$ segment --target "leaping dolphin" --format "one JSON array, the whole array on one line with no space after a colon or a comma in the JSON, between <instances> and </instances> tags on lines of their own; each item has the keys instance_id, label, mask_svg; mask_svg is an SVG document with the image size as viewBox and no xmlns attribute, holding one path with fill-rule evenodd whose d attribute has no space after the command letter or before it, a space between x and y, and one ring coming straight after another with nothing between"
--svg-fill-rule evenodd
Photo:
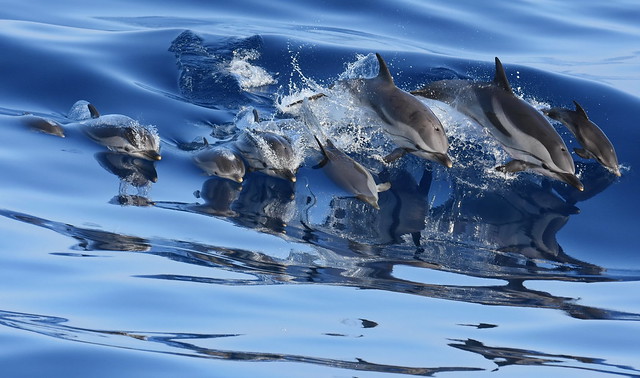
<instances>
[{"instance_id":1,"label":"leaping dolphin","mask_svg":"<svg viewBox=\"0 0 640 378\"><path fill-rule=\"evenodd\" d=\"M612 172L617 176L621 176L617 156L613 145L601 129L593 122L588 117L584 109L575 101L574 102L576 109L575 111L563 108L553 108L542 111L548 116L564 124L574 135L583 148L574 148L575 153L584 159L595 159L601 164Z\"/></svg>"},{"instance_id":2,"label":"leaping dolphin","mask_svg":"<svg viewBox=\"0 0 640 378\"><path fill-rule=\"evenodd\" d=\"M564 182L582 191L583 185L575 174L575 164L563 140L546 118L532 106L514 94L500 60L496 56L495 60L496 68L493 82L475 82L467 80L443 80L434 82L419 90L411 93L442 101L449 104L489 130L493 137L497 139L513 159L504 165L495 169L506 172L516 172L529 169L541 174Z\"/></svg>"},{"instance_id":3,"label":"leaping dolphin","mask_svg":"<svg viewBox=\"0 0 640 378\"><path fill-rule=\"evenodd\" d=\"M431 161L435 161L449 168L453 165L447 153L449 145L445 131L440 121L426 105L409 93L402 90L395 85L389 69L380 54L376 53L379 65L379 73L376 77L368 79L353 79L345 81L346 85L362 104L372 108L384 122L385 130L399 147L385 158L385 162L390 162L399 158L405 154L410 153Z\"/></svg>"},{"instance_id":4,"label":"leaping dolphin","mask_svg":"<svg viewBox=\"0 0 640 378\"><path fill-rule=\"evenodd\" d=\"M322 160L317 167L323 168L326 174L339 186L343 189L352 194L357 198L378 210L380 209L378 202L379 197L378 192L387 191L390 187L390 183L376 184L370 172L363 166L354 160L342 151L333 145L330 139L325 136L321 136L325 140L324 144L316 135L317 132L323 135L319 123L305 99L302 110L304 122L313 136L318 144L323 156Z\"/></svg>"}]
</instances>

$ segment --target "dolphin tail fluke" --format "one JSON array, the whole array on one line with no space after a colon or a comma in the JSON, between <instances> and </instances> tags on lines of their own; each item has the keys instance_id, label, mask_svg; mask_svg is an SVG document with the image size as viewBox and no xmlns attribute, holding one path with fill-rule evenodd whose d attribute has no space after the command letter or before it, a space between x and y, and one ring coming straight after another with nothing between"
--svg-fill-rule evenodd
<instances>
[{"instance_id":1,"label":"dolphin tail fluke","mask_svg":"<svg viewBox=\"0 0 640 378\"><path fill-rule=\"evenodd\" d=\"M495 63L496 67L495 72L495 76L493 81L495 85L513 94L513 91L508 80L503 66L501 62L498 57L495 57Z\"/></svg>"}]
</instances>

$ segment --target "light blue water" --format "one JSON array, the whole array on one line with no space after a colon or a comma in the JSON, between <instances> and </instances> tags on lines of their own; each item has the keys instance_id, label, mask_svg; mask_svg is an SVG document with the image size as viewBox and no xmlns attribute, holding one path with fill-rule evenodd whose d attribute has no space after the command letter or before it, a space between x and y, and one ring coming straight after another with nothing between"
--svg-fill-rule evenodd
<instances>
[{"instance_id":1,"label":"light blue water","mask_svg":"<svg viewBox=\"0 0 640 378\"><path fill-rule=\"evenodd\" d=\"M640 255L638 251L638 189L640 96L640 6L633 1L568 3L552 1L370 2L322 2L246 1L219 3L112 2L97 4L69 0L61 2L9 2L0 12L0 171L0 368L4 377L55 377L400 376L404 375L526 377L640 376ZM578 171L587 189L583 194L528 173L509 179L492 171L506 157L499 147L468 119L442 103L425 100L442 120L450 137L455 165L450 171L410 156L385 169L377 158L390 150L377 119L342 92L313 103L311 107L337 144L393 186L380 195L380 212L345 194L320 171L310 168L318 162L301 125L287 103L326 88L339 78L376 74L375 51L383 54L399 87L410 91L436 79L456 77L487 80L493 76L493 57L500 56L515 92L537 107L568 106L576 99L614 143L622 166L622 178L616 178L594 162L576 157ZM191 162L192 149L206 137L211 143L237 134L234 119L250 106L258 109L263 119L278 121L260 125L292 136L303 163L295 184L252 172L242 186L203 176ZM145 166L147 185L138 181L101 146L90 141L67 116L72 103L88 99L104 114L123 114L157 129L162 141L162 161ZM32 131L21 122L24 111L65 124L65 139ZM556 126L570 148L578 146L566 129Z\"/></svg>"}]
</instances>

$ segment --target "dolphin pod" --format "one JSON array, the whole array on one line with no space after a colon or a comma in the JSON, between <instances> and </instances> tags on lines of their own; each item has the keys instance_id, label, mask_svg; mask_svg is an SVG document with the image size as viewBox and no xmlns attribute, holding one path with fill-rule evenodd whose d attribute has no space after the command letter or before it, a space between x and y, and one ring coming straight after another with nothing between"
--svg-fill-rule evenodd
<instances>
[{"instance_id":1,"label":"dolphin pod","mask_svg":"<svg viewBox=\"0 0 640 378\"><path fill-rule=\"evenodd\" d=\"M513 159L497 169L504 172L516 172L529 169L535 172L564 182L580 190L585 189L576 175L574 162L562 138L544 116L532 106L514 94L500 60L495 57L495 76L493 82L478 82L467 80L443 80L434 82L419 90L411 93L448 103L487 129Z\"/></svg>"},{"instance_id":2,"label":"dolphin pod","mask_svg":"<svg viewBox=\"0 0 640 378\"><path fill-rule=\"evenodd\" d=\"M583 159L594 159L617 176L621 175L615 149L603 131L589 119L584 109L574 100L575 109L552 108L539 111L522 99L514 94L502 64L496 56L494 79L487 82L457 79L435 81L414 92L407 92L397 87L384 59L376 53L379 69L377 75L371 78L356 78L337 81L363 106L372 110L380 118L383 129L397 147L382 159L387 165L409 153L449 168L454 165L449 153L449 141L443 124L427 105L418 99L419 96L447 103L486 129L500 144L512 159L505 164L495 168L499 171L512 173L527 170L555 179L581 191L585 188L577 175L574 161L564 141L546 117L561 122L572 132L581 147L573 150ZM143 186L158 179L152 162L161 160L159 135L153 127L147 127L126 116L117 114L101 115L93 105L86 101L77 101L67 116L87 137L112 151L99 155L99 161L107 170L119 175L134 178L133 186ZM230 141L215 145L208 145L193 154L192 161L206 174L242 183L246 173L255 171L294 183L300 163L290 139L279 130L273 132L254 127L260 123L257 111L253 110L253 120L240 130ZM321 93L289 105L304 103L298 116L313 136L322 154L322 161L319 165L334 182L352 195L375 208L380 209L378 193L389 189L390 183L377 184L370 171L338 148L322 131L320 124L309 106L309 101L327 96ZM28 114L20 116L22 124L40 132L65 137L65 131L62 124L49 119Z\"/></svg>"}]
</instances>

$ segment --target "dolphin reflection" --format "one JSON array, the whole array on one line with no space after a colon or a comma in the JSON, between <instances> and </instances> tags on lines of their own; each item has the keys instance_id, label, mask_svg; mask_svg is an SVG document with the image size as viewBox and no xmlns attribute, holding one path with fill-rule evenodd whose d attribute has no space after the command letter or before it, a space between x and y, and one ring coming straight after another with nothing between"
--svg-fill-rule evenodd
<instances>
[{"instance_id":1,"label":"dolphin reflection","mask_svg":"<svg viewBox=\"0 0 640 378\"><path fill-rule=\"evenodd\" d=\"M150 253L179 262L240 273L255 277L250 279L200 277L168 273L139 276L148 278L239 286L250 285L297 284L335 285L379 290L476 304L552 309L564 311L570 316L581 319L607 319L640 321L640 314L604 309L578 304L575 298L556 296L550 293L528 289L524 284L527 279L541 279L578 282L640 281L640 272L605 270L595 266L590 270L564 265L557 267L535 267L528 261L518 265L508 260L495 259L501 254L492 251L469 247L465 249L453 243L431 243L423 246L424 251L417 256L398 246L391 246L375 254L346 253L338 249L317 247L312 257L307 248L298 253L294 248L287 257L271 256L263 252L223 247L179 240L169 240L159 237L143 238L118 234L97 229L89 229L45 219L26 214L0 209L1 216L48 229L76 240L77 246L72 248L88 251L133 251ZM418 269L434 269L478 277L507 280L506 285L494 285L478 286L444 285L413 281L399 278L395 269L402 266ZM296 237L292 231L286 238ZM275 179L278 183L287 181Z\"/></svg>"}]
</instances>

